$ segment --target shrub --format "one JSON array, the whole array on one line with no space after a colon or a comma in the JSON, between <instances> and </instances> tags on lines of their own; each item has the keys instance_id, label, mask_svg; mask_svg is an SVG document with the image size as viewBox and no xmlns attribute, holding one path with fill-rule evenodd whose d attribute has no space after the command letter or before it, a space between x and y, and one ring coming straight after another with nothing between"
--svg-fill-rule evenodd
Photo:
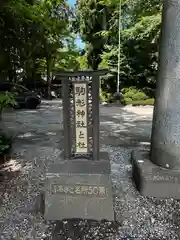
<instances>
[{"instance_id":1,"label":"shrub","mask_svg":"<svg viewBox=\"0 0 180 240\"><path fill-rule=\"evenodd\" d=\"M100 100L104 102L105 102L107 97L107 93L103 91L102 90L101 88L100 93Z\"/></svg>"},{"instance_id":2,"label":"shrub","mask_svg":"<svg viewBox=\"0 0 180 240\"><path fill-rule=\"evenodd\" d=\"M134 106L138 106L142 105L140 106L154 105L154 99L146 99L148 100L143 100L133 101L132 104Z\"/></svg>"},{"instance_id":3,"label":"shrub","mask_svg":"<svg viewBox=\"0 0 180 240\"><path fill-rule=\"evenodd\" d=\"M133 86L128 88L123 88L121 91L121 93L124 95L120 97L115 94L105 92L101 91L100 95L100 99L103 101L106 101L108 103L112 103L116 101L116 100L120 100L122 104L132 104L132 102L139 101L144 101L149 99L147 95L144 91L140 90ZM147 87L146 92L149 91L150 93L150 88L149 90ZM151 99L151 104L149 105L153 105L154 101L153 104ZM147 105L149 104L143 103ZM151 98L153 99L152 96ZM125 100L122 99L124 98Z\"/></svg>"},{"instance_id":4,"label":"shrub","mask_svg":"<svg viewBox=\"0 0 180 240\"><path fill-rule=\"evenodd\" d=\"M130 88L125 88L121 91L123 92L125 98L129 98L133 100L144 100L148 99L148 97L145 92L141 91L143 90L138 90L137 88L133 87L128 87Z\"/></svg>"},{"instance_id":5,"label":"shrub","mask_svg":"<svg viewBox=\"0 0 180 240\"><path fill-rule=\"evenodd\" d=\"M128 92L129 90L129 88L124 88L122 89L121 90L122 94L124 94Z\"/></svg>"},{"instance_id":6,"label":"shrub","mask_svg":"<svg viewBox=\"0 0 180 240\"><path fill-rule=\"evenodd\" d=\"M134 100L127 98L126 98L122 100L122 104L126 105L130 104L134 106L138 106L142 105L143 106L150 105L154 105L154 99L152 98L153 99L139 100Z\"/></svg>"},{"instance_id":7,"label":"shrub","mask_svg":"<svg viewBox=\"0 0 180 240\"><path fill-rule=\"evenodd\" d=\"M111 103L116 99L113 98L115 98L113 94L112 93L108 93L101 90L100 93L100 100L104 102Z\"/></svg>"},{"instance_id":8,"label":"shrub","mask_svg":"<svg viewBox=\"0 0 180 240\"><path fill-rule=\"evenodd\" d=\"M16 105L16 100L15 102L14 95L12 93L6 92L0 92L0 118L2 115L2 113L5 108L11 107Z\"/></svg>"},{"instance_id":9,"label":"shrub","mask_svg":"<svg viewBox=\"0 0 180 240\"><path fill-rule=\"evenodd\" d=\"M122 103L127 104L133 101L132 100L131 98L124 98L122 101Z\"/></svg>"},{"instance_id":10,"label":"shrub","mask_svg":"<svg viewBox=\"0 0 180 240\"><path fill-rule=\"evenodd\" d=\"M129 91L125 93L124 96L126 98L131 98L132 100L132 98L135 93L130 91Z\"/></svg>"},{"instance_id":11,"label":"shrub","mask_svg":"<svg viewBox=\"0 0 180 240\"><path fill-rule=\"evenodd\" d=\"M121 89L121 92L124 94L130 91L133 92L137 92L138 91L135 86L130 86L132 87L126 88Z\"/></svg>"},{"instance_id":12,"label":"shrub","mask_svg":"<svg viewBox=\"0 0 180 240\"><path fill-rule=\"evenodd\" d=\"M148 98L145 93L141 92L139 92L135 93L132 97L132 100L144 100L148 99Z\"/></svg>"},{"instance_id":13,"label":"shrub","mask_svg":"<svg viewBox=\"0 0 180 240\"><path fill-rule=\"evenodd\" d=\"M133 88L129 88L125 90L124 97L127 98L133 98L134 95L140 92L138 91L140 90Z\"/></svg>"},{"instance_id":14,"label":"shrub","mask_svg":"<svg viewBox=\"0 0 180 240\"><path fill-rule=\"evenodd\" d=\"M4 155L5 154L10 150L11 146L12 140L4 135L0 135L0 155Z\"/></svg>"},{"instance_id":15,"label":"shrub","mask_svg":"<svg viewBox=\"0 0 180 240\"><path fill-rule=\"evenodd\" d=\"M153 98L149 98L151 99L148 99L144 101L146 105L154 105L155 99Z\"/></svg>"}]
</instances>

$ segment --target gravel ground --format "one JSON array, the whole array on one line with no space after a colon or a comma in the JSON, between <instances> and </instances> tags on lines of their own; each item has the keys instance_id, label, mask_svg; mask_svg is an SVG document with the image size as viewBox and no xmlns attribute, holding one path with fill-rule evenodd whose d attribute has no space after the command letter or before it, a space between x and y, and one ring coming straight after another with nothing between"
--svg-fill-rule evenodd
<instances>
[{"instance_id":1,"label":"gravel ground","mask_svg":"<svg viewBox=\"0 0 180 240\"><path fill-rule=\"evenodd\" d=\"M12 155L10 161L1 168L0 181L0 239L15 240L57 240L55 233L59 227L61 235L61 239L72 239L68 235L67 222L61 223L48 222L44 221L42 214L38 211L38 202L41 190L43 192L44 173L46 168L50 163L59 161L59 156L61 152L62 139L62 107L60 102L56 101L48 102L43 102L40 109L33 111L19 111L6 113L4 117L5 126L8 130L15 138ZM134 239L145 240L180 239L180 231L179 227L180 215L180 202L172 199L157 200L152 198L144 198L136 191L131 180L131 166L129 162L130 154L133 149L149 148L149 143L151 130L152 112L152 107L126 107L122 108L106 106L101 106L100 112L101 130L101 150L108 150L111 161L112 171L112 178L116 193L115 209L117 216L117 224L103 223L89 223L85 221L77 222L72 222L75 233L74 239L94 240L103 239L111 240Z\"/></svg>"}]
</instances>

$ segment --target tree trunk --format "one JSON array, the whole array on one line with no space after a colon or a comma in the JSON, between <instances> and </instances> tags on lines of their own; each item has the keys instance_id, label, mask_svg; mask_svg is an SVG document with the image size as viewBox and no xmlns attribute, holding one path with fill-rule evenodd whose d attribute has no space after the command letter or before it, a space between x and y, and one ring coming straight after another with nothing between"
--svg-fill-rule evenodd
<instances>
[{"instance_id":1,"label":"tree trunk","mask_svg":"<svg viewBox=\"0 0 180 240\"><path fill-rule=\"evenodd\" d=\"M2 120L3 109L0 109L0 123Z\"/></svg>"},{"instance_id":2,"label":"tree trunk","mask_svg":"<svg viewBox=\"0 0 180 240\"><path fill-rule=\"evenodd\" d=\"M48 92L48 98L50 101L51 97L51 79L52 81L51 76L51 64L52 60L51 57L48 56L46 59L47 69L47 78L48 90L47 88Z\"/></svg>"},{"instance_id":3,"label":"tree trunk","mask_svg":"<svg viewBox=\"0 0 180 240\"><path fill-rule=\"evenodd\" d=\"M3 108L0 108L0 135L8 134L7 133L7 129L4 123L3 119L2 115L3 117Z\"/></svg>"},{"instance_id":4,"label":"tree trunk","mask_svg":"<svg viewBox=\"0 0 180 240\"><path fill-rule=\"evenodd\" d=\"M36 59L33 59L33 63L32 76L34 88L35 91L36 87Z\"/></svg>"}]
</instances>

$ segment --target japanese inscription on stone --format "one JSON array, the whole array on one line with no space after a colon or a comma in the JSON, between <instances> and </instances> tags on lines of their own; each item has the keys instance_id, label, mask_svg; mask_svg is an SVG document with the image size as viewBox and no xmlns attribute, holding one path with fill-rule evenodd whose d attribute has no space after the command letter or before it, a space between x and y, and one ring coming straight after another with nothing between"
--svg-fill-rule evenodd
<instances>
[{"instance_id":1,"label":"japanese inscription on stone","mask_svg":"<svg viewBox=\"0 0 180 240\"><path fill-rule=\"evenodd\" d=\"M87 141L87 87L86 83L74 83L74 87L75 111L75 116L76 142L76 152L79 153L86 153L88 152Z\"/></svg>"},{"instance_id":2,"label":"japanese inscription on stone","mask_svg":"<svg viewBox=\"0 0 180 240\"><path fill-rule=\"evenodd\" d=\"M68 185L63 185L53 184L51 187L51 193L54 194L59 194L76 195L90 196L101 197L107 197L108 194L107 189L105 186L101 186L83 185L74 185L76 186Z\"/></svg>"}]
</instances>

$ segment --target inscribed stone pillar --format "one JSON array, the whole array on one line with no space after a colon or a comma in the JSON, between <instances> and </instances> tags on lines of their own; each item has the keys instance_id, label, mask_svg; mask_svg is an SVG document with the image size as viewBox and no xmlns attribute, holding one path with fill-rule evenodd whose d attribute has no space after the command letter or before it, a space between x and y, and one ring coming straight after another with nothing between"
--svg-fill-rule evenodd
<instances>
[{"instance_id":1,"label":"inscribed stone pillar","mask_svg":"<svg viewBox=\"0 0 180 240\"><path fill-rule=\"evenodd\" d=\"M49 166L46 173L44 215L47 220L82 219L96 220L100 221L105 219L109 221L114 221L115 216L113 206L113 193L110 170L111 172L109 153L100 151L99 142L99 76L107 74L108 70L99 70L95 71L61 72L57 74L62 80L63 86L63 108L64 142L64 150L59 160Z\"/></svg>"},{"instance_id":2,"label":"inscribed stone pillar","mask_svg":"<svg viewBox=\"0 0 180 240\"><path fill-rule=\"evenodd\" d=\"M158 72L156 100L155 105L153 123L152 137L151 148L151 161L156 164L160 166L165 168L176 169L180 169L180 0L164 0L164 6L161 38L160 51L159 72Z\"/></svg>"}]
</instances>

